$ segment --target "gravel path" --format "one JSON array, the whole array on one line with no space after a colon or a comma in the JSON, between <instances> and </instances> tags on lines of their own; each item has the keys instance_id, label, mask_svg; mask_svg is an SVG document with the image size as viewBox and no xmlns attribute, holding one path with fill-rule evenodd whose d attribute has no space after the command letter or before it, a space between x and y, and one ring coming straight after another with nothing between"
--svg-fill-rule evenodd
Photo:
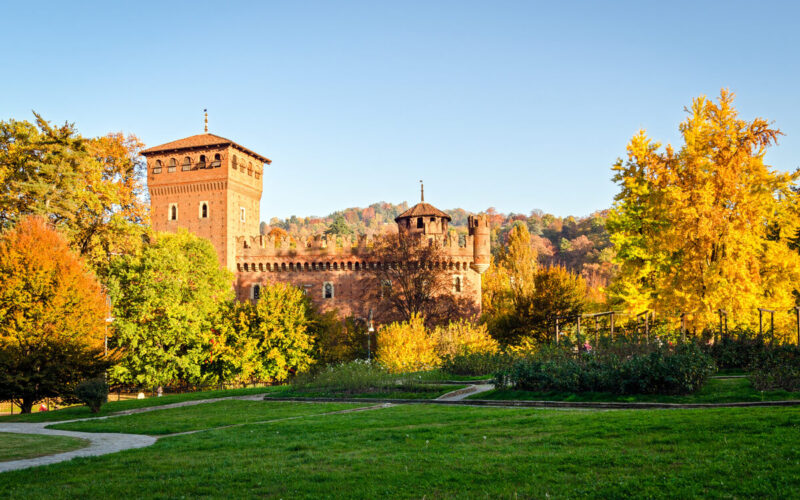
<instances>
[{"instance_id":1,"label":"gravel path","mask_svg":"<svg viewBox=\"0 0 800 500\"><path fill-rule=\"evenodd\" d=\"M470 385L464 388L452 391L436 398L436 400L443 401L460 401L470 396L492 390L495 386L492 384L480 384L476 385Z\"/></svg>"},{"instance_id":2,"label":"gravel path","mask_svg":"<svg viewBox=\"0 0 800 500\"><path fill-rule=\"evenodd\" d=\"M77 457L95 456L118 452L124 450L149 446L156 442L156 438L151 436L130 434L78 432L50 429L44 427L56 422L46 422L44 423L0 423L0 432L66 436L85 439L90 442L90 446L67 452L28 459L0 462L0 472L21 469L65 461Z\"/></svg>"}]
</instances>

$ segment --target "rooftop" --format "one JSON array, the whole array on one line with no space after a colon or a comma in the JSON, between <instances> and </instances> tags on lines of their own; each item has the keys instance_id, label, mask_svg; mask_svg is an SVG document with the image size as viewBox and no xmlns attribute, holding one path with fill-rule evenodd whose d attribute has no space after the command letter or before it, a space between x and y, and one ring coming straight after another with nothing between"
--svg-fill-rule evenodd
<instances>
[{"instance_id":1,"label":"rooftop","mask_svg":"<svg viewBox=\"0 0 800 500\"><path fill-rule=\"evenodd\" d=\"M146 156L151 154L188 149L221 146L231 146L258 159L267 164L271 164L271 160L248 149L240 145L229 139L209 133L203 133L156 146L143 150L142 154Z\"/></svg>"},{"instance_id":2,"label":"rooftop","mask_svg":"<svg viewBox=\"0 0 800 500\"><path fill-rule=\"evenodd\" d=\"M451 218L448 214L429 204L424 202L420 202L399 215L395 219L396 222L402 219L414 217L419 217L432 216L446 218L449 222Z\"/></svg>"}]
</instances>

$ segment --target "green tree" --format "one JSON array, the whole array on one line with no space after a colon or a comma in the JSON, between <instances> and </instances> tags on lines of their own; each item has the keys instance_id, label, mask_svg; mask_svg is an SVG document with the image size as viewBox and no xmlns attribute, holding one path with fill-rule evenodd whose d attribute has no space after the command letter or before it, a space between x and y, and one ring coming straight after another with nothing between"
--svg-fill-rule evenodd
<instances>
[{"instance_id":1,"label":"green tree","mask_svg":"<svg viewBox=\"0 0 800 500\"><path fill-rule=\"evenodd\" d=\"M286 380L290 372L302 372L308 370L313 361L312 354L314 345L313 330L317 319L310 301L303 291L290 285L281 283L263 285L260 289L259 298L256 302L230 303L223 309L220 320L216 326L212 360L208 369L220 379L242 382L254 380L280 382Z\"/></svg>"},{"instance_id":2,"label":"green tree","mask_svg":"<svg viewBox=\"0 0 800 500\"><path fill-rule=\"evenodd\" d=\"M19 405L24 413L29 413L36 402L49 397L67 397L81 380L97 376L108 366L103 354L107 311L106 298L99 284L82 259L69 249L67 240L39 217L25 217L0 237L0 400L10 400Z\"/></svg>"},{"instance_id":3,"label":"green tree","mask_svg":"<svg viewBox=\"0 0 800 500\"><path fill-rule=\"evenodd\" d=\"M337 215L332 222L325 231L325 234L330 235L350 235L354 233L353 229L350 226L345 217L341 215Z\"/></svg>"},{"instance_id":4,"label":"green tree","mask_svg":"<svg viewBox=\"0 0 800 500\"><path fill-rule=\"evenodd\" d=\"M203 365L209 361L213 321L218 316L220 305L233 299L232 275L228 270L220 268L216 253L211 243L184 230L174 234L163 233L156 235L154 243L144 247L140 254L121 257L112 262L109 281L115 319L114 345L120 348L123 357L110 373L115 381L148 387L157 387L176 382L200 383L204 380Z\"/></svg>"},{"instance_id":5,"label":"green tree","mask_svg":"<svg viewBox=\"0 0 800 500\"><path fill-rule=\"evenodd\" d=\"M83 138L70 123L56 128L35 113L35 124L25 121L0 122L0 227L8 228L23 217L31 214L44 216L69 238L72 248L88 261L100 275L104 275L112 255L134 251L139 248L148 223L147 208L143 200L144 188L142 183L144 167L139 155L142 144L136 137L114 134L92 139Z\"/></svg>"}]
</instances>

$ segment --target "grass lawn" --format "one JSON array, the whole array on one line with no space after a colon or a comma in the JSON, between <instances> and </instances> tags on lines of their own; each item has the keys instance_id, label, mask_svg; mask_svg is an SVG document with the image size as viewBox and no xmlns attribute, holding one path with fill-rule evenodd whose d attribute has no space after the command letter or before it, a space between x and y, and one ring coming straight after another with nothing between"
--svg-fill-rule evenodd
<instances>
[{"instance_id":1,"label":"grass lawn","mask_svg":"<svg viewBox=\"0 0 800 500\"><path fill-rule=\"evenodd\" d=\"M0 433L0 462L32 458L47 455L65 452L84 447L90 443L86 440L77 438L62 436L52 436L29 434Z\"/></svg>"},{"instance_id":2,"label":"grass lawn","mask_svg":"<svg viewBox=\"0 0 800 500\"><path fill-rule=\"evenodd\" d=\"M158 398L134 399L119 401L113 401L103 405L100 412L93 415L86 406L75 406L53 411L28 414L20 414L8 415L0 417L0 422L43 422L95 417L108 415L115 412L139 408L163 405L184 401L219 398L224 397L266 393L272 391L284 389L284 386L252 388L206 391L169 395Z\"/></svg>"},{"instance_id":3,"label":"grass lawn","mask_svg":"<svg viewBox=\"0 0 800 500\"><path fill-rule=\"evenodd\" d=\"M581 393L537 392L507 389L499 389L471 396L472 399L503 400L537 400L591 402L650 402L673 403L720 403L758 401L791 400L800 399L800 393L780 390L760 392L754 389L748 378L737 378L733 379L710 379L702 389L694 394L679 396L657 395L617 395L609 393Z\"/></svg>"},{"instance_id":4,"label":"grass lawn","mask_svg":"<svg viewBox=\"0 0 800 500\"><path fill-rule=\"evenodd\" d=\"M140 497L275 498L510 498L591 496L606 498L629 497L794 497L800 485L800 408L736 408L699 410L582 411L400 405L382 409L343 414L319 416L163 438L151 447L2 474L2 491L8 498L136 498ZM175 422L206 418L193 407L129 416L126 430L137 427L136 420L148 423L147 432L167 431ZM284 405L258 401L270 415ZM151 420L158 412L165 418L158 422ZM313 404L289 403L301 409ZM232 413L228 423L235 423L239 416Z\"/></svg>"},{"instance_id":5,"label":"grass lawn","mask_svg":"<svg viewBox=\"0 0 800 500\"><path fill-rule=\"evenodd\" d=\"M365 406L360 404L334 403L295 403L273 402L266 404L260 401L225 400L217 402L176 409L169 409L106 419L57 424L49 426L56 429L87 432L111 432L158 435L213 428L234 424L251 423L297 416L318 414Z\"/></svg>"},{"instance_id":6,"label":"grass lawn","mask_svg":"<svg viewBox=\"0 0 800 500\"><path fill-rule=\"evenodd\" d=\"M394 391L383 389L367 392L355 392L323 390L318 391L302 390L297 390L290 386L285 386L284 389L272 392L266 395L268 397L287 397L352 398L397 399L434 399L449 392L464 388L467 385L442 385L432 384L415 386L412 391L407 387L400 387Z\"/></svg>"}]
</instances>

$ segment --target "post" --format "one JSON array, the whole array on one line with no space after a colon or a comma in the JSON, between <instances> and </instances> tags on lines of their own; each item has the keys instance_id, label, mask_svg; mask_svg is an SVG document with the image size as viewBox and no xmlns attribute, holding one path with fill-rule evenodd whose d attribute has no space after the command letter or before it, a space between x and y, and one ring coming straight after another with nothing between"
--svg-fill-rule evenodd
<instances>
[{"instance_id":1,"label":"post","mask_svg":"<svg viewBox=\"0 0 800 500\"><path fill-rule=\"evenodd\" d=\"M762 318L763 312L759 307L759 337L762 341L763 339L763 327Z\"/></svg>"},{"instance_id":2,"label":"post","mask_svg":"<svg viewBox=\"0 0 800 500\"><path fill-rule=\"evenodd\" d=\"M795 306L796 318L797 335L797 339L796 343L799 347L800 345L800 306Z\"/></svg>"},{"instance_id":3,"label":"post","mask_svg":"<svg viewBox=\"0 0 800 500\"><path fill-rule=\"evenodd\" d=\"M373 312L372 308L369 309L368 324L368 330L367 335L368 361L371 362L371 336L374 331L373 324Z\"/></svg>"},{"instance_id":4,"label":"post","mask_svg":"<svg viewBox=\"0 0 800 500\"><path fill-rule=\"evenodd\" d=\"M614 339L614 319L615 315L614 311L611 311L610 318L610 332L611 340L613 343ZM798 338L800 338L800 333L799 336Z\"/></svg>"},{"instance_id":5,"label":"post","mask_svg":"<svg viewBox=\"0 0 800 500\"><path fill-rule=\"evenodd\" d=\"M645 327L646 343L649 344L649 322L650 312L646 310L645 317Z\"/></svg>"},{"instance_id":6,"label":"post","mask_svg":"<svg viewBox=\"0 0 800 500\"><path fill-rule=\"evenodd\" d=\"M580 313L577 318L577 338L578 348L580 351L581 337L580 332L581 322L581 318Z\"/></svg>"},{"instance_id":7,"label":"post","mask_svg":"<svg viewBox=\"0 0 800 500\"><path fill-rule=\"evenodd\" d=\"M595 316L595 344L594 348L596 349L599 343L599 325L598 320L599 320L598 316Z\"/></svg>"},{"instance_id":8,"label":"post","mask_svg":"<svg viewBox=\"0 0 800 500\"><path fill-rule=\"evenodd\" d=\"M774 311L771 311L770 324L771 337L770 344L771 344L771 346L775 339L774 336Z\"/></svg>"}]
</instances>

